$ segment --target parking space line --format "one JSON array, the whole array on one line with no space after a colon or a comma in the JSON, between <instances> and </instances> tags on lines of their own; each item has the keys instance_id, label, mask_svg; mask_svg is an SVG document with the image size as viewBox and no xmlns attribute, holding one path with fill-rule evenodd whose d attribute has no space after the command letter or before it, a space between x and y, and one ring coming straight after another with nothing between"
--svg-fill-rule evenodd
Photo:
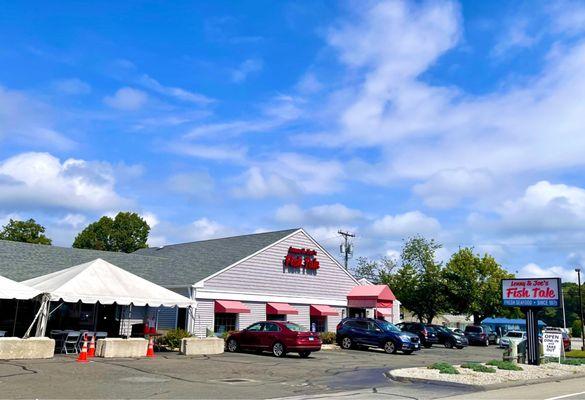
<instances>
[{"instance_id":1,"label":"parking space line","mask_svg":"<svg viewBox=\"0 0 585 400\"><path fill-rule=\"evenodd\" d=\"M580 392L563 395L549 398L545 399L546 400L557 400L565 398L567 398L583 394L585 394L585 391L581 392Z\"/></svg>"}]
</instances>

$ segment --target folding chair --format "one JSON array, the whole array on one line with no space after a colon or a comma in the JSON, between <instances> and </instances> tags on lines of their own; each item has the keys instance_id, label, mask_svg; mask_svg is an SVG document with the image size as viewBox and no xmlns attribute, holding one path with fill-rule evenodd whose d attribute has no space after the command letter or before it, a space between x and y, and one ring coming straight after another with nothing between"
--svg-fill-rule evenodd
<instances>
[{"instance_id":1,"label":"folding chair","mask_svg":"<svg viewBox=\"0 0 585 400\"><path fill-rule=\"evenodd\" d=\"M79 331L73 331L71 332L67 332L64 337L61 349L61 353L65 352L65 354L70 354L70 352L76 354L79 352L77 347L80 336L81 335Z\"/></svg>"}]
</instances>

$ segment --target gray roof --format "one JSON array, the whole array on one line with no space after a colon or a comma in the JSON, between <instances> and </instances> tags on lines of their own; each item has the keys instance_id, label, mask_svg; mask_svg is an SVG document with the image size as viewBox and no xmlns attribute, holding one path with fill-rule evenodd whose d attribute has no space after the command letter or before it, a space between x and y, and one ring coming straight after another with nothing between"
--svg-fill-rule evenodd
<instances>
[{"instance_id":1,"label":"gray roof","mask_svg":"<svg viewBox=\"0 0 585 400\"><path fill-rule=\"evenodd\" d=\"M293 233L299 229L286 230L200 241L154 248L143 249L131 254L32 244L0 240L0 275L18 281L22 281L100 258L155 283L168 286L191 285Z\"/></svg>"}]
</instances>

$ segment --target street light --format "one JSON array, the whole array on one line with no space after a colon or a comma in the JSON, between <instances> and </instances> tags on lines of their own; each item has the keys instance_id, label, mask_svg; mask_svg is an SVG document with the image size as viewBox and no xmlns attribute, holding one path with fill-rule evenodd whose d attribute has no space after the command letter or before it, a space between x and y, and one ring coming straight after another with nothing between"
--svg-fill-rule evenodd
<instances>
[{"instance_id":1,"label":"street light","mask_svg":"<svg viewBox=\"0 0 585 400\"><path fill-rule=\"evenodd\" d=\"M584 328L583 313L583 306L581 286L581 280L580 275L581 269L576 267L575 271L577 272L578 278L578 288L579 296L580 312L581 330L582 346L581 350L585 351L585 333L583 332Z\"/></svg>"}]
</instances>

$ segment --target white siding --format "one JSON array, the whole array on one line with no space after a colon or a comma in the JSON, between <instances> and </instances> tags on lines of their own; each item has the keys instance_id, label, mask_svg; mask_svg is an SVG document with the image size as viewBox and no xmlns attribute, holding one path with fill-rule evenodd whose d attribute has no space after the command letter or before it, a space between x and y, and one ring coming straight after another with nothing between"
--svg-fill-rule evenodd
<instances>
[{"instance_id":1,"label":"white siding","mask_svg":"<svg viewBox=\"0 0 585 400\"><path fill-rule=\"evenodd\" d=\"M330 332L336 332L336 329L337 325L345 315L346 312L344 307L332 307L340 314L337 316L328 316L327 319L327 326L328 324L327 330Z\"/></svg>"},{"instance_id":2,"label":"white siding","mask_svg":"<svg viewBox=\"0 0 585 400\"><path fill-rule=\"evenodd\" d=\"M245 328L255 322L260 321L266 320L266 303L258 302L243 302L251 311L251 313L245 313L239 314L238 323L237 329L240 330Z\"/></svg>"},{"instance_id":3,"label":"white siding","mask_svg":"<svg viewBox=\"0 0 585 400\"><path fill-rule=\"evenodd\" d=\"M230 269L223 272L205 281L204 288L208 289L250 293L251 294L268 294L284 296L295 296L307 298L320 298L324 300L321 304L327 304L326 300L346 300L346 294L357 284L328 254L321 250L311 238L301 231ZM290 246L303 248L316 249L320 267L314 274L304 272L304 270L285 268L283 262Z\"/></svg>"},{"instance_id":4,"label":"white siding","mask_svg":"<svg viewBox=\"0 0 585 400\"><path fill-rule=\"evenodd\" d=\"M199 300L197 303L197 307L193 313L193 317L191 323L190 332L196 336L201 338L206 336L206 329L213 331L214 325L214 310L215 304L214 300Z\"/></svg>"},{"instance_id":5,"label":"white siding","mask_svg":"<svg viewBox=\"0 0 585 400\"><path fill-rule=\"evenodd\" d=\"M290 305L300 312L296 315L287 315L287 320L298 324L303 326L308 329L310 329L310 305L300 304L292 304Z\"/></svg>"},{"instance_id":6,"label":"white siding","mask_svg":"<svg viewBox=\"0 0 585 400\"><path fill-rule=\"evenodd\" d=\"M177 321L178 311L177 307L160 307L158 314L158 324L157 329L167 330L174 329L177 327Z\"/></svg>"}]
</instances>

